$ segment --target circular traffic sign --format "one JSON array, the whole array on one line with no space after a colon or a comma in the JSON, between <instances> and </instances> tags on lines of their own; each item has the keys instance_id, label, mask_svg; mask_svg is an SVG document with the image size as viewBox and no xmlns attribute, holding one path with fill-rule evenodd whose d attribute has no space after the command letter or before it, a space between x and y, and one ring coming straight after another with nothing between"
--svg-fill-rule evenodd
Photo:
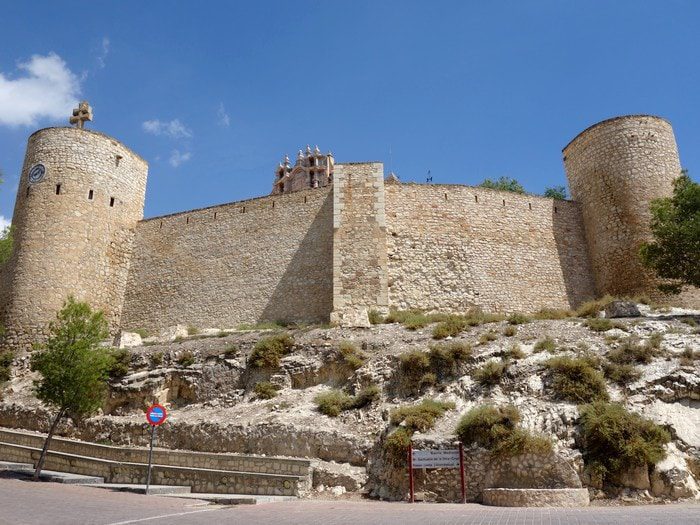
<instances>
[{"instance_id":1,"label":"circular traffic sign","mask_svg":"<svg viewBox=\"0 0 700 525\"><path fill-rule=\"evenodd\" d=\"M154 426L158 426L165 422L167 415L166 408L159 404L154 404L148 408L146 415L147 422Z\"/></svg>"}]
</instances>

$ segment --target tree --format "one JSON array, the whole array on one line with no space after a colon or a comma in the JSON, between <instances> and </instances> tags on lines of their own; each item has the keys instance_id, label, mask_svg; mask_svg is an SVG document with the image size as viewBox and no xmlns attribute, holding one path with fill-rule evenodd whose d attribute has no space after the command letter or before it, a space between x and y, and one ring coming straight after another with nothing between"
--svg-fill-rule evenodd
<instances>
[{"instance_id":1,"label":"tree","mask_svg":"<svg viewBox=\"0 0 700 525\"><path fill-rule=\"evenodd\" d=\"M654 238L653 242L643 244L640 252L643 264L654 270L660 278L674 280L672 284L666 283L660 286L663 291L679 293L683 284L689 284L697 287L700 286L700 184L693 182L685 169L681 171L681 176L674 181L673 197L654 200L651 205L651 228Z\"/></svg>"},{"instance_id":2,"label":"tree","mask_svg":"<svg viewBox=\"0 0 700 525\"><path fill-rule=\"evenodd\" d=\"M502 176L497 180L493 180L487 177L480 185L481 187L503 191L508 191L521 194L525 193L523 186L515 179L508 177Z\"/></svg>"},{"instance_id":3,"label":"tree","mask_svg":"<svg viewBox=\"0 0 700 525\"><path fill-rule=\"evenodd\" d=\"M50 428L34 473L34 481L39 478L51 440L60 420L66 415L75 419L89 416L102 406L106 392L107 382L112 359L107 350L100 348L98 344L108 336L107 322L102 311L93 311L87 303L77 302L73 297L69 297L57 315L56 321L51 323L47 343L37 348L38 352L32 356L31 365L33 371L38 371L42 376L40 380L35 381L35 393L39 399L57 411Z\"/></svg>"},{"instance_id":4,"label":"tree","mask_svg":"<svg viewBox=\"0 0 700 525\"><path fill-rule=\"evenodd\" d=\"M561 200L567 200L567 191L565 186L555 186L553 187L549 187L545 189L543 196L549 198Z\"/></svg>"},{"instance_id":5,"label":"tree","mask_svg":"<svg viewBox=\"0 0 700 525\"><path fill-rule=\"evenodd\" d=\"M8 226L1 231L0 232L0 267L11 257L13 246L13 235L11 226Z\"/></svg>"}]
</instances>

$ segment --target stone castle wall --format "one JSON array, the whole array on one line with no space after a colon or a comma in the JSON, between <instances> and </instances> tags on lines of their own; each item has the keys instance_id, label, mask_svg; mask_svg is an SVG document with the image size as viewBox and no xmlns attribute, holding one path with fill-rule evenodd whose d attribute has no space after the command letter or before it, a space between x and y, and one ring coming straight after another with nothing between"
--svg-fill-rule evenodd
<instances>
[{"instance_id":1,"label":"stone castle wall","mask_svg":"<svg viewBox=\"0 0 700 525\"><path fill-rule=\"evenodd\" d=\"M387 241L388 251L389 299L391 306L399 309L414 308L463 311L474 305L490 310L532 312L544 307L570 308L593 296L594 290L579 206L575 203L474 187L447 185L388 184L386 189Z\"/></svg>"},{"instance_id":2,"label":"stone castle wall","mask_svg":"<svg viewBox=\"0 0 700 525\"><path fill-rule=\"evenodd\" d=\"M370 309L388 310L387 276L386 226L383 169L382 163L338 164L335 169L333 195L333 300L334 320L342 322L345 316L354 316L353 312L366 311Z\"/></svg>"},{"instance_id":3,"label":"stone castle wall","mask_svg":"<svg viewBox=\"0 0 700 525\"><path fill-rule=\"evenodd\" d=\"M11 345L25 345L42 339L47 327L70 294L105 312L113 331L119 327L122 303L136 224L142 218L148 165L143 160L114 139L100 133L74 128L49 128L38 131L30 137L19 183L13 219L14 247L12 256L3 269L3 313L0 322L7 330L7 342ZM47 168L43 180L31 184L28 179L28 171L39 162Z\"/></svg>"},{"instance_id":4,"label":"stone castle wall","mask_svg":"<svg viewBox=\"0 0 700 525\"><path fill-rule=\"evenodd\" d=\"M235 327L240 324L268 320L328 322L332 305L332 196L329 187L249 200L147 220L137 227L136 245L125 300L123 323L125 329L144 329L153 332L174 324L183 324L198 327Z\"/></svg>"},{"instance_id":5,"label":"stone castle wall","mask_svg":"<svg viewBox=\"0 0 700 525\"><path fill-rule=\"evenodd\" d=\"M656 282L651 272L641 265L639 251L642 243L651 239L649 224L651 219L649 207L653 199L671 196L674 179L680 175L680 163L672 126L665 120L654 116L635 115L615 118L598 123L579 134L563 150L565 167L573 199L580 203L598 295L608 294L619 296L653 292L656 288Z\"/></svg>"}]
</instances>

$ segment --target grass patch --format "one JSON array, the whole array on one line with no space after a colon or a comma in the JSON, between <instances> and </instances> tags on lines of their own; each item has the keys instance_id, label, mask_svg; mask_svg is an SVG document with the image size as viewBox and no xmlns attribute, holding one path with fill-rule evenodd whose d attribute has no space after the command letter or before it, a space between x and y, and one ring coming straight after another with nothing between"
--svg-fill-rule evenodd
<instances>
[{"instance_id":1,"label":"grass patch","mask_svg":"<svg viewBox=\"0 0 700 525\"><path fill-rule=\"evenodd\" d=\"M671 435L663 428L637 414L629 412L621 405L613 403L598 402L582 406L580 422L582 446L584 461L604 476L616 476L633 467L649 467L665 458L664 445L670 441Z\"/></svg>"},{"instance_id":2,"label":"grass patch","mask_svg":"<svg viewBox=\"0 0 700 525\"><path fill-rule=\"evenodd\" d=\"M483 405L472 409L462 417L456 428L456 436L467 446L475 444L488 449L496 456L513 456L526 453L549 453L552 449L552 441L547 437L535 434L518 427L521 418L518 410L511 405L498 407L490 405Z\"/></svg>"},{"instance_id":3,"label":"grass patch","mask_svg":"<svg viewBox=\"0 0 700 525\"><path fill-rule=\"evenodd\" d=\"M578 317L590 318L591 317L598 317L598 314L610 303L615 300L612 296L607 295L602 298L585 302L578 307L575 312Z\"/></svg>"},{"instance_id":4,"label":"grass patch","mask_svg":"<svg viewBox=\"0 0 700 525\"><path fill-rule=\"evenodd\" d=\"M185 367L189 367L195 363L195 358L193 353L188 350L184 350L177 359L177 363L181 366Z\"/></svg>"},{"instance_id":5,"label":"grass patch","mask_svg":"<svg viewBox=\"0 0 700 525\"><path fill-rule=\"evenodd\" d=\"M150 336L150 334L147 330L143 329L134 329L133 332L134 333L138 334L142 339L144 339Z\"/></svg>"},{"instance_id":6,"label":"grass patch","mask_svg":"<svg viewBox=\"0 0 700 525\"><path fill-rule=\"evenodd\" d=\"M496 340L498 339L498 337L497 333L491 330L488 331L483 333L480 335L478 342L483 345Z\"/></svg>"},{"instance_id":7,"label":"grass patch","mask_svg":"<svg viewBox=\"0 0 700 525\"><path fill-rule=\"evenodd\" d=\"M280 360L286 354L290 353L295 343L293 337L287 334L280 334L263 338L256 343L248 361L250 366L254 368L279 368Z\"/></svg>"},{"instance_id":8,"label":"grass patch","mask_svg":"<svg viewBox=\"0 0 700 525\"><path fill-rule=\"evenodd\" d=\"M576 316L575 312L568 310L561 309L543 308L531 316L537 320L560 320L570 318Z\"/></svg>"},{"instance_id":9,"label":"grass patch","mask_svg":"<svg viewBox=\"0 0 700 525\"><path fill-rule=\"evenodd\" d=\"M483 386L492 386L500 382L507 369L507 364L502 361L490 361L481 367L473 372L473 377L477 382Z\"/></svg>"},{"instance_id":10,"label":"grass patch","mask_svg":"<svg viewBox=\"0 0 700 525\"><path fill-rule=\"evenodd\" d=\"M545 338L538 341L534 346L533 351L537 353L544 351L551 353L554 353L557 349L555 341L551 337L547 336Z\"/></svg>"},{"instance_id":11,"label":"grass patch","mask_svg":"<svg viewBox=\"0 0 700 525\"><path fill-rule=\"evenodd\" d=\"M529 323L531 320L529 317L521 313L514 313L507 317L507 321L509 325L517 325Z\"/></svg>"},{"instance_id":12,"label":"grass patch","mask_svg":"<svg viewBox=\"0 0 700 525\"><path fill-rule=\"evenodd\" d=\"M160 351L153 353L150 357L150 361L153 366L158 366L162 365L163 361L164 355L162 351Z\"/></svg>"},{"instance_id":13,"label":"grass patch","mask_svg":"<svg viewBox=\"0 0 700 525\"><path fill-rule=\"evenodd\" d=\"M352 370L356 370L363 366L367 359L365 354L359 350L355 344L349 341L342 341L339 346L339 353L343 363Z\"/></svg>"},{"instance_id":14,"label":"grass patch","mask_svg":"<svg viewBox=\"0 0 700 525\"><path fill-rule=\"evenodd\" d=\"M283 330L285 327L280 324L276 322L270 321L264 321L254 324L242 324L237 326L237 330L242 331L270 330Z\"/></svg>"},{"instance_id":15,"label":"grass patch","mask_svg":"<svg viewBox=\"0 0 700 525\"><path fill-rule=\"evenodd\" d=\"M693 366L695 361L700 359L700 352L693 351L690 347L686 346L679 359L681 366Z\"/></svg>"},{"instance_id":16,"label":"grass patch","mask_svg":"<svg viewBox=\"0 0 700 525\"><path fill-rule=\"evenodd\" d=\"M504 358L514 360L519 360L524 358L525 354L521 347L519 343L514 343L504 354Z\"/></svg>"},{"instance_id":17,"label":"grass patch","mask_svg":"<svg viewBox=\"0 0 700 525\"><path fill-rule=\"evenodd\" d=\"M236 356L240 353L240 348L235 344L229 344L225 349L223 353L225 358L228 359L234 358Z\"/></svg>"},{"instance_id":18,"label":"grass patch","mask_svg":"<svg viewBox=\"0 0 700 525\"><path fill-rule=\"evenodd\" d=\"M368 317L369 321L372 325L375 325L384 323L384 318L380 312L376 310L372 309L370 309L368 313Z\"/></svg>"},{"instance_id":19,"label":"grass patch","mask_svg":"<svg viewBox=\"0 0 700 525\"><path fill-rule=\"evenodd\" d=\"M110 378L115 379L121 378L127 375L128 373L131 361L131 352L127 349L114 349L110 351L111 359L113 360L108 372Z\"/></svg>"},{"instance_id":20,"label":"grass patch","mask_svg":"<svg viewBox=\"0 0 700 525\"><path fill-rule=\"evenodd\" d=\"M187 332L188 336L192 336L200 334L199 333L199 329L196 327L191 325L187 327Z\"/></svg>"},{"instance_id":21,"label":"grass patch","mask_svg":"<svg viewBox=\"0 0 700 525\"><path fill-rule=\"evenodd\" d=\"M584 325L592 331L597 332L604 332L610 330L614 328L620 328L620 325L606 318L590 318L585 321Z\"/></svg>"},{"instance_id":22,"label":"grass patch","mask_svg":"<svg viewBox=\"0 0 700 525\"><path fill-rule=\"evenodd\" d=\"M447 337L455 337L465 330L468 326L466 319L462 316L451 315L445 320L438 323L433 329L432 335L434 339L443 339Z\"/></svg>"},{"instance_id":23,"label":"grass patch","mask_svg":"<svg viewBox=\"0 0 700 525\"><path fill-rule=\"evenodd\" d=\"M509 325L504 328L502 332L504 336L508 337L512 337L516 335L517 333L517 327L512 325Z\"/></svg>"},{"instance_id":24,"label":"grass patch","mask_svg":"<svg viewBox=\"0 0 700 525\"><path fill-rule=\"evenodd\" d=\"M320 412L330 417L337 417L341 412L349 410L362 408L369 405L375 400L379 398L380 390L376 385L370 385L359 392L356 396L352 396L340 390L335 389L319 394L315 397L315 401Z\"/></svg>"},{"instance_id":25,"label":"grass patch","mask_svg":"<svg viewBox=\"0 0 700 525\"><path fill-rule=\"evenodd\" d=\"M395 464L399 465L403 465L407 463L407 453L410 445L413 432L404 427L399 427L390 434L389 434L384 442L383 447L389 460Z\"/></svg>"},{"instance_id":26,"label":"grass patch","mask_svg":"<svg viewBox=\"0 0 700 525\"><path fill-rule=\"evenodd\" d=\"M13 353L7 350L3 350L5 351L0 351L0 383L4 382L9 381L11 374L11 370L14 356Z\"/></svg>"},{"instance_id":27,"label":"grass patch","mask_svg":"<svg viewBox=\"0 0 700 525\"><path fill-rule=\"evenodd\" d=\"M385 323L397 323L401 324L406 328L410 330L417 330L424 327L433 322L430 316L417 309L413 309L409 310L391 310L388 316L384 320Z\"/></svg>"},{"instance_id":28,"label":"grass patch","mask_svg":"<svg viewBox=\"0 0 700 525\"><path fill-rule=\"evenodd\" d=\"M275 397L280 389L280 386L267 381L262 381L255 384L254 388L254 392L258 398L263 399L271 399Z\"/></svg>"},{"instance_id":29,"label":"grass patch","mask_svg":"<svg viewBox=\"0 0 700 525\"><path fill-rule=\"evenodd\" d=\"M596 369L591 359L583 358L556 357L548 360L545 365L550 370L551 387L557 399L578 403L588 403L594 401L606 401L608 397L605 380L601 372Z\"/></svg>"}]
</instances>

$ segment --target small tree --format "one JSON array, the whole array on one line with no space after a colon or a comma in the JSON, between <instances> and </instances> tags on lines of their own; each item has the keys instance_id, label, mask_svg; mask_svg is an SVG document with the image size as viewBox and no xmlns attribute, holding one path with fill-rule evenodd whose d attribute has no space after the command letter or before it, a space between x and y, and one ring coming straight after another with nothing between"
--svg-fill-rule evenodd
<instances>
[{"instance_id":1,"label":"small tree","mask_svg":"<svg viewBox=\"0 0 700 525\"><path fill-rule=\"evenodd\" d=\"M0 267L11 257L13 246L13 242L12 227L7 225L0 233Z\"/></svg>"},{"instance_id":2,"label":"small tree","mask_svg":"<svg viewBox=\"0 0 700 525\"><path fill-rule=\"evenodd\" d=\"M520 194L526 193L523 187L516 179L503 176L495 181L487 177L480 185L481 187L503 191L508 191Z\"/></svg>"},{"instance_id":3,"label":"small tree","mask_svg":"<svg viewBox=\"0 0 700 525\"><path fill-rule=\"evenodd\" d=\"M640 253L643 263L656 271L659 277L676 281L675 283L662 285L663 290L675 293L679 293L683 284L688 284L698 287L700 282L700 184L693 182L687 174L687 170L683 170L680 177L674 181L673 197L654 200L651 205L651 228L654 238L654 242L643 244Z\"/></svg>"},{"instance_id":4,"label":"small tree","mask_svg":"<svg viewBox=\"0 0 700 525\"><path fill-rule=\"evenodd\" d=\"M98 344L108 336L107 323L102 311L93 311L87 303L79 302L70 296L58 313L56 321L50 324L50 334L46 344L38 347L38 352L33 355L31 361L32 370L41 373L41 379L35 382L36 397L58 411L51 425L34 474L34 481L39 478L51 440L60 420L66 415L75 418L85 417L95 412L103 403L112 359L107 350L100 348Z\"/></svg>"},{"instance_id":5,"label":"small tree","mask_svg":"<svg viewBox=\"0 0 700 525\"><path fill-rule=\"evenodd\" d=\"M555 186L546 188L543 194L544 197L561 200L567 200L567 191L565 186Z\"/></svg>"}]
</instances>

